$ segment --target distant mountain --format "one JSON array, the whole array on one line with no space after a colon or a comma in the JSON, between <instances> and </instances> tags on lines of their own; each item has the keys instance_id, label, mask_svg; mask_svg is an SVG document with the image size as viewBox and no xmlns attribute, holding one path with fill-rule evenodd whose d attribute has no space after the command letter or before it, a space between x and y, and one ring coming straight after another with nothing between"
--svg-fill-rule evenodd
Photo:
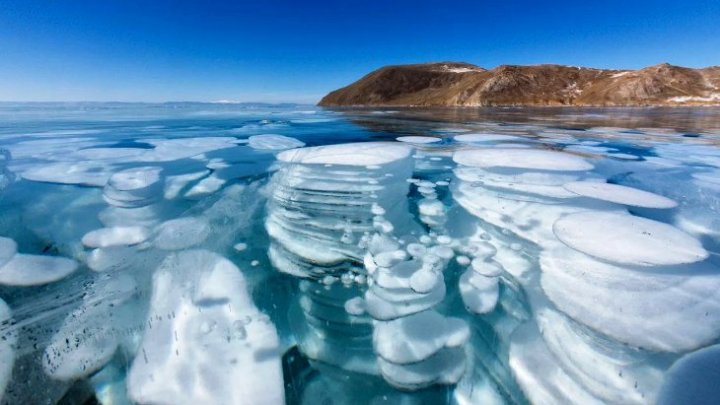
<instances>
[{"instance_id":1,"label":"distant mountain","mask_svg":"<svg viewBox=\"0 0 720 405\"><path fill-rule=\"evenodd\" d=\"M720 105L720 66L697 69L675 66L665 63L638 70L610 70L547 64L528 66L503 65L489 70L468 63L443 62L422 64L389 66L378 69L346 87L331 92L320 101L320 106L645 106Z\"/></svg>"}]
</instances>

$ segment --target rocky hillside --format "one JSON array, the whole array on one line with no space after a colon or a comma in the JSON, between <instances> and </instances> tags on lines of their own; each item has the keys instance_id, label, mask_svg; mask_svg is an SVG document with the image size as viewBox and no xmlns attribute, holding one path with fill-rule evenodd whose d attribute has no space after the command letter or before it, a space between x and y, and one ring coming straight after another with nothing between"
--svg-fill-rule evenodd
<instances>
[{"instance_id":1,"label":"rocky hillside","mask_svg":"<svg viewBox=\"0 0 720 405\"><path fill-rule=\"evenodd\" d=\"M387 66L372 72L349 86L331 92L320 101L320 106L559 106L564 105L587 106L720 105L720 66L698 69L662 64L638 70L611 70L555 65L516 66L504 65L489 70L466 63L446 62L411 65Z\"/></svg>"}]
</instances>

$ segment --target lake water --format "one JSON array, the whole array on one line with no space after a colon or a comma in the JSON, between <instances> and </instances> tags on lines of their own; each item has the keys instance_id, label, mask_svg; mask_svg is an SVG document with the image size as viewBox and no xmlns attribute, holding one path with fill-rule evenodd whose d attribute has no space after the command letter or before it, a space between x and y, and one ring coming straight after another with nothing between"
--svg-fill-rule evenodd
<instances>
[{"instance_id":1,"label":"lake water","mask_svg":"<svg viewBox=\"0 0 720 405\"><path fill-rule=\"evenodd\" d=\"M564 109L324 110L309 106L206 104L4 104L0 104L0 396L2 404L499 404L690 403L694 400L720 401L717 380L720 369L720 127L720 109Z\"/></svg>"}]
</instances>

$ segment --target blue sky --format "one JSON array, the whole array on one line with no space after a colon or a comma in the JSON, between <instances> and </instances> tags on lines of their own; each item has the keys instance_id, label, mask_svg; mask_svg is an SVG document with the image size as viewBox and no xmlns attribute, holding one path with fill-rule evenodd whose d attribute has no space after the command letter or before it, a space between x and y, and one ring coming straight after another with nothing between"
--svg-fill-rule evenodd
<instances>
[{"instance_id":1,"label":"blue sky","mask_svg":"<svg viewBox=\"0 0 720 405\"><path fill-rule=\"evenodd\" d=\"M422 1L391 0L377 1L191 0L0 0L0 101L125 101L212 100L315 102L328 91L343 86L381 65L435 61L465 61L489 68L502 64L554 63L609 68L638 68L662 62L694 67L720 65L720 1L582 1Z\"/></svg>"}]
</instances>

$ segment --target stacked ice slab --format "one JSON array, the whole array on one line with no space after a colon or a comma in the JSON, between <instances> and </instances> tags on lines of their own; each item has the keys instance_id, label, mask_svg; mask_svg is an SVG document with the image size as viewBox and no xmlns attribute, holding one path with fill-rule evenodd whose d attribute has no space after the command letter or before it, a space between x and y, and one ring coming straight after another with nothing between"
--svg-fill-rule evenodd
<instances>
[{"instance_id":1,"label":"stacked ice slab","mask_svg":"<svg viewBox=\"0 0 720 405\"><path fill-rule=\"evenodd\" d=\"M377 354L380 371L387 382L396 387L407 390L415 390L435 384L455 384L464 375L466 366L465 345L471 335L467 324L461 319L444 316L432 309L445 299L446 288L443 273L448 261L453 255L452 249L446 246L438 246L428 249L420 243L410 243L406 250L394 239L386 235L375 234L370 241L364 263L369 274L369 287L365 295L364 306L374 321L373 345Z\"/></svg>"},{"instance_id":2,"label":"stacked ice slab","mask_svg":"<svg viewBox=\"0 0 720 405\"><path fill-rule=\"evenodd\" d=\"M106 226L125 226L132 225L149 227L157 224L160 220L161 209L157 203L162 199L163 195L164 178L161 167L145 166L122 170L115 173L110 177L103 190L103 197L110 206L100 214L100 220Z\"/></svg>"},{"instance_id":3,"label":"stacked ice slab","mask_svg":"<svg viewBox=\"0 0 720 405\"><path fill-rule=\"evenodd\" d=\"M271 238L269 255L274 267L283 272L306 280L300 283L299 316L295 318L294 329L300 349L310 358L351 371L369 374L378 374L371 340L371 319L365 314L345 311L345 303L361 294L358 287L364 285L365 275L362 265L363 249L360 245L363 236L377 229L391 230L408 217L406 196L413 165L410 146L387 143L362 143L303 148L281 152L278 157L280 167L272 180L272 194L269 200L266 227Z\"/></svg>"},{"instance_id":4,"label":"stacked ice slab","mask_svg":"<svg viewBox=\"0 0 720 405\"><path fill-rule=\"evenodd\" d=\"M706 259L707 253L696 239L669 225L630 214L626 208L665 209L675 206L674 202L652 193L612 184L589 174L592 165L577 156L547 150L482 148L456 152L454 159L459 166L454 172L458 180L453 195L456 201L469 212L481 219L482 226L495 229L493 242L499 250L495 258L524 286L533 312L533 320L517 329L510 338L509 366L528 398L535 403L653 403L661 384L664 371L676 354L699 348L715 340L720 329L720 275ZM514 266L524 257L535 257L537 251L541 260L533 266Z\"/></svg>"},{"instance_id":5,"label":"stacked ice slab","mask_svg":"<svg viewBox=\"0 0 720 405\"><path fill-rule=\"evenodd\" d=\"M163 197L164 178L160 167L146 166L121 170L111 175L103 190L103 198L110 205L100 212L99 219L105 227L87 233L82 239L83 244L92 250L87 254L87 264L93 271L102 272L125 270L130 268L137 262L139 250L152 236L151 229L160 223L163 214L159 202Z\"/></svg>"},{"instance_id":6,"label":"stacked ice slab","mask_svg":"<svg viewBox=\"0 0 720 405\"><path fill-rule=\"evenodd\" d=\"M362 263L363 251L357 244L363 235L372 231L377 227L393 227L407 218L406 196L408 189L407 179L412 173L413 163L411 156L412 148L404 144L372 142L368 143L335 145L296 149L282 152L278 156L281 166L273 178L273 190L270 199L266 228L273 241L269 254L273 263L279 270L299 277L320 279L327 275L336 276L348 271L348 263ZM384 215L377 218L373 211L383 210Z\"/></svg>"}]
</instances>

